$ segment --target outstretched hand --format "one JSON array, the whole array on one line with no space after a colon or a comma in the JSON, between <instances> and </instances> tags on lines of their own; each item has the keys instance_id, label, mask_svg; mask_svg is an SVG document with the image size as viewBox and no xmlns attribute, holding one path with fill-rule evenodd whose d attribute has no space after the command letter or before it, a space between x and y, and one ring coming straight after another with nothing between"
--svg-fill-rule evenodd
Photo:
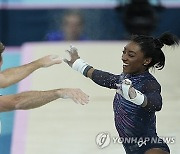
<instances>
[{"instance_id":1,"label":"outstretched hand","mask_svg":"<svg viewBox=\"0 0 180 154\"><path fill-rule=\"evenodd\" d=\"M43 57L37 60L37 61L40 65L42 67L49 67L53 65L62 63L62 62L61 58L57 55L50 55Z\"/></svg>"},{"instance_id":2,"label":"outstretched hand","mask_svg":"<svg viewBox=\"0 0 180 154\"><path fill-rule=\"evenodd\" d=\"M138 90L133 87L132 82L132 81L128 79L124 79L122 82L122 83L116 85L117 87L117 93L121 94L126 100L130 101L135 104L137 105L141 105L143 107L147 105L147 99L145 95Z\"/></svg>"},{"instance_id":3,"label":"outstretched hand","mask_svg":"<svg viewBox=\"0 0 180 154\"><path fill-rule=\"evenodd\" d=\"M76 89L66 88L60 91L61 98L67 99L68 98L72 99L75 103L79 103L83 105L88 103L89 101L89 96L82 91L81 89Z\"/></svg>"},{"instance_id":4,"label":"outstretched hand","mask_svg":"<svg viewBox=\"0 0 180 154\"><path fill-rule=\"evenodd\" d=\"M79 59L80 58L77 51L77 48L71 45L70 44L70 49L68 50L66 50L66 53L67 51L70 56L70 60L64 59L62 60L69 65L71 68L73 64L77 59Z\"/></svg>"},{"instance_id":5,"label":"outstretched hand","mask_svg":"<svg viewBox=\"0 0 180 154\"><path fill-rule=\"evenodd\" d=\"M127 99L127 95L126 97L127 94L129 98L132 99L136 97L136 93L134 87L132 86L132 82L128 79L126 79L121 82L123 83L117 84L116 83L117 88L116 92L123 96L123 97ZM126 87L128 88L125 88Z\"/></svg>"}]
</instances>

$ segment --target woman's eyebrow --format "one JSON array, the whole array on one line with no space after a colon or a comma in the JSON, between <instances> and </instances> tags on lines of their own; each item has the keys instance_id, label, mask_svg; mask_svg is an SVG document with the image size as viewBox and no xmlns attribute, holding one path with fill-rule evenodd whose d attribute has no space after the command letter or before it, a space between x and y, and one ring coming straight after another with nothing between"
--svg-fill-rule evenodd
<instances>
[{"instance_id":1,"label":"woman's eyebrow","mask_svg":"<svg viewBox=\"0 0 180 154\"><path fill-rule=\"evenodd\" d=\"M130 54L131 53L137 54L136 53L135 51L131 51L129 49ZM127 50L126 46L125 48L124 46L124 50Z\"/></svg>"}]
</instances>

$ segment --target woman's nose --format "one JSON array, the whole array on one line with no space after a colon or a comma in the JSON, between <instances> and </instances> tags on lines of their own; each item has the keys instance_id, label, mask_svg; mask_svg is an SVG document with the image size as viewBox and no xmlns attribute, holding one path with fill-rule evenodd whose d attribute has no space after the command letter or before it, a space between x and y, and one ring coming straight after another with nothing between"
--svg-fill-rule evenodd
<instances>
[{"instance_id":1,"label":"woman's nose","mask_svg":"<svg viewBox=\"0 0 180 154\"><path fill-rule=\"evenodd\" d=\"M126 54L122 54L122 58L120 58L124 61L128 60L127 59L127 55Z\"/></svg>"}]
</instances>

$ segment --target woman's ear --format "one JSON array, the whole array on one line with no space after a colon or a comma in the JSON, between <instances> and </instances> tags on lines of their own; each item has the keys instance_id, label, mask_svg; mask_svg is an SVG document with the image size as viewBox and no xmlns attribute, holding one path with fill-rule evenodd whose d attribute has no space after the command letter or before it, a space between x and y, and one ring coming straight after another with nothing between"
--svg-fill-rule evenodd
<instances>
[{"instance_id":1,"label":"woman's ear","mask_svg":"<svg viewBox=\"0 0 180 154\"><path fill-rule=\"evenodd\" d=\"M147 58L144 60L144 64L142 65L146 66L150 64L152 60L152 58Z\"/></svg>"}]
</instances>

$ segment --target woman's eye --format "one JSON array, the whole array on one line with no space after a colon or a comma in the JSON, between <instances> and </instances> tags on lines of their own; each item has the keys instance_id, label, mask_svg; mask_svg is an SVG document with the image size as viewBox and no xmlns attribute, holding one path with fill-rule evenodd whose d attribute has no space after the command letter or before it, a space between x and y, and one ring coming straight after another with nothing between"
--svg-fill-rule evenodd
<instances>
[{"instance_id":1,"label":"woman's eye","mask_svg":"<svg viewBox=\"0 0 180 154\"><path fill-rule=\"evenodd\" d=\"M135 55L131 53L126 52L128 51L123 50L122 53L125 54L126 54L130 57L134 57Z\"/></svg>"},{"instance_id":2,"label":"woman's eye","mask_svg":"<svg viewBox=\"0 0 180 154\"><path fill-rule=\"evenodd\" d=\"M129 57L134 57L134 55L130 54L129 53Z\"/></svg>"}]
</instances>

